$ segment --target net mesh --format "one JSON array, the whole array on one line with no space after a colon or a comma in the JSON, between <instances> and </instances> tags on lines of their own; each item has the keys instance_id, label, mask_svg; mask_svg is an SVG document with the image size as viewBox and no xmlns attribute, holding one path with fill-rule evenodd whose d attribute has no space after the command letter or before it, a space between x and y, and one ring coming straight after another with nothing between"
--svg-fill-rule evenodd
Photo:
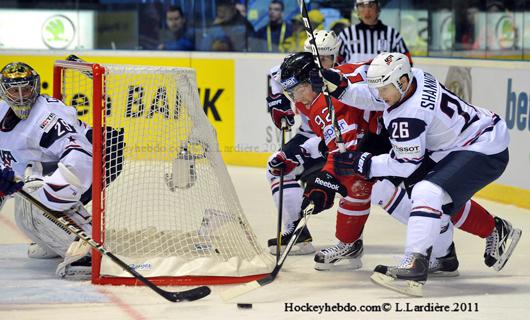
<instances>
[{"instance_id":1,"label":"net mesh","mask_svg":"<svg viewBox=\"0 0 530 320\"><path fill-rule=\"evenodd\" d=\"M81 120L91 124L93 99L103 99L103 165L101 177L96 177L103 184L102 199L102 238L106 248L130 264L142 270L145 276L244 276L269 272L275 262L260 246L244 215L232 183L218 149L215 130L203 112L199 99L194 70L185 68L134 66L130 65L104 65L103 97L92 97L92 76L74 65L62 69L61 90L63 101L76 107ZM101 275L129 276L103 257Z\"/></svg>"}]
</instances>

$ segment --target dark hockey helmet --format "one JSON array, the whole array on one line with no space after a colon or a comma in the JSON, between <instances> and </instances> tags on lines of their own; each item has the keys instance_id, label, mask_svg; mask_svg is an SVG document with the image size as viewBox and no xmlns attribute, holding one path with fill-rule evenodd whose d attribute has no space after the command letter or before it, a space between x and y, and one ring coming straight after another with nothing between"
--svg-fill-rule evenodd
<instances>
[{"instance_id":1,"label":"dark hockey helmet","mask_svg":"<svg viewBox=\"0 0 530 320\"><path fill-rule=\"evenodd\" d=\"M316 64L311 53L307 52L297 52L299 53L294 53L286 57L280 67L281 73L280 79L280 83L284 91L289 92L300 83L309 81L309 73L312 69L317 68Z\"/></svg>"},{"instance_id":2,"label":"dark hockey helmet","mask_svg":"<svg viewBox=\"0 0 530 320\"><path fill-rule=\"evenodd\" d=\"M6 65L0 72L0 98L7 102L10 107L19 119L27 119L32 106L34 104L40 93L40 77L36 71L30 66L21 62L13 62Z\"/></svg>"}]
</instances>

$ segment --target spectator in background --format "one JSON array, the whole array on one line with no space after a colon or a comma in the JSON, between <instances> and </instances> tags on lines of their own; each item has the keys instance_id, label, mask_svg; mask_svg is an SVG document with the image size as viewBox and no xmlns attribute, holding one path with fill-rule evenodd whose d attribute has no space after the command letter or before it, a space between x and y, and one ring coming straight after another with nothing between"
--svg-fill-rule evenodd
<instances>
[{"instance_id":1,"label":"spectator in background","mask_svg":"<svg viewBox=\"0 0 530 320\"><path fill-rule=\"evenodd\" d=\"M341 44L339 51L341 58L341 62L348 63L356 63L370 60L382 52L399 52L407 55L412 64L410 54L404 41L398 31L387 25L383 24L379 18L381 8L378 0L356 0L356 4L357 12L360 22L345 29L339 34L339 40Z\"/></svg>"},{"instance_id":2,"label":"spectator in background","mask_svg":"<svg viewBox=\"0 0 530 320\"><path fill-rule=\"evenodd\" d=\"M302 17L299 13L298 15L294 16L291 21L293 30L292 35L285 40L282 45L282 52L299 52L304 51L304 44L307 37L307 34L304 28ZM309 10L308 15L309 19L314 30L319 30L323 29L324 16L317 10Z\"/></svg>"},{"instance_id":3,"label":"spectator in background","mask_svg":"<svg viewBox=\"0 0 530 320\"><path fill-rule=\"evenodd\" d=\"M267 25L259 29L256 33L256 38L261 40L262 48L265 49L259 51L278 52L284 52L284 48L280 45L285 41L285 39L291 36L293 32L292 25L284 21L283 17L284 7L283 1L279 0L271 0L268 10L269 21ZM266 44L266 49L264 48Z\"/></svg>"},{"instance_id":4,"label":"spectator in background","mask_svg":"<svg viewBox=\"0 0 530 320\"><path fill-rule=\"evenodd\" d=\"M177 6L170 6L166 12L166 21L167 29L162 34L162 42L158 48L162 50L180 50L189 51L194 50L194 44L193 40L194 38L193 31L188 29L186 25L186 19L181 8Z\"/></svg>"},{"instance_id":5,"label":"spectator in background","mask_svg":"<svg viewBox=\"0 0 530 320\"><path fill-rule=\"evenodd\" d=\"M247 16L246 0L240 0L234 4L237 10L242 16L246 18Z\"/></svg>"},{"instance_id":6,"label":"spectator in background","mask_svg":"<svg viewBox=\"0 0 530 320\"><path fill-rule=\"evenodd\" d=\"M139 48L145 50L156 50L160 43L159 37L160 35L160 23L161 17L163 13L163 9L161 3L157 2L158 3L144 3L139 5L138 10L138 15L140 18L138 22L139 40Z\"/></svg>"},{"instance_id":7,"label":"spectator in background","mask_svg":"<svg viewBox=\"0 0 530 320\"><path fill-rule=\"evenodd\" d=\"M481 1L477 1L473 2L462 2L459 7L456 8L455 21L455 50L475 50L480 49L480 39L481 39L478 20L478 15L481 10L479 6Z\"/></svg>"},{"instance_id":8,"label":"spectator in background","mask_svg":"<svg viewBox=\"0 0 530 320\"><path fill-rule=\"evenodd\" d=\"M217 26L220 27L222 32L230 39L231 45L234 51L245 51L250 50L250 46L255 36L252 24L236 9L235 2L232 0L218 0L217 5L216 16L213 22L213 26ZM215 39L218 40L222 38L222 36Z\"/></svg>"},{"instance_id":9,"label":"spectator in background","mask_svg":"<svg viewBox=\"0 0 530 320\"><path fill-rule=\"evenodd\" d=\"M212 41L210 50L212 51L227 52L234 51L232 43L229 37L227 36L223 36L225 37L220 37L216 38Z\"/></svg>"}]
</instances>

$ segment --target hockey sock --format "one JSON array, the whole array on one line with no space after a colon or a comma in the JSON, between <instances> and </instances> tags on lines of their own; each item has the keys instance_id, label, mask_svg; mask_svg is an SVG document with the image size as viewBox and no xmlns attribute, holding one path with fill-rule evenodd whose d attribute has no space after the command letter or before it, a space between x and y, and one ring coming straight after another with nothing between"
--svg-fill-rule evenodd
<instances>
[{"instance_id":1,"label":"hockey sock","mask_svg":"<svg viewBox=\"0 0 530 320\"><path fill-rule=\"evenodd\" d=\"M350 197L346 197L340 201L336 221L336 238L340 241L346 243L351 243L360 238L365 224L367 220L370 208L370 199L355 199Z\"/></svg>"},{"instance_id":2,"label":"hockey sock","mask_svg":"<svg viewBox=\"0 0 530 320\"><path fill-rule=\"evenodd\" d=\"M440 226L441 224L440 213L438 213L427 211L412 211L409 219L407 229L405 253L417 253L426 254L429 247L433 246L440 233Z\"/></svg>"},{"instance_id":3,"label":"hockey sock","mask_svg":"<svg viewBox=\"0 0 530 320\"><path fill-rule=\"evenodd\" d=\"M450 216L444 214L441 218L441 228L440 233L436 239L434 243L433 248L431 255L431 261L433 261L437 258L443 257L448 254L448 250L451 245L453 241L453 232L454 228L452 223L450 220Z\"/></svg>"},{"instance_id":4,"label":"hockey sock","mask_svg":"<svg viewBox=\"0 0 530 320\"><path fill-rule=\"evenodd\" d=\"M282 219L284 230L287 230L290 224L299 219L301 210L301 205L303 198L303 190L297 180L289 180L285 179L283 185L283 204ZM271 185L272 195L277 208L279 207L279 179L275 179Z\"/></svg>"},{"instance_id":5,"label":"hockey sock","mask_svg":"<svg viewBox=\"0 0 530 320\"><path fill-rule=\"evenodd\" d=\"M469 200L461 210L455 215L451 219L455 227L472 234L484 238L492 234L495 225L494 218L488 211L475 201Z\"/></svg>"},{"instance_id":6,"label":"hockey sock","mask_svg":"<svg viewBox=\"0 0 530 320\"><path fill-rule=\"evenodd\" d=\"M403 188L397 187L388 180L385 179L374 184L372 191L372 204L380 205L384 210L401 223L407 225L411 207L411 202L406 192Z\"/></svg>"}]
</instances>

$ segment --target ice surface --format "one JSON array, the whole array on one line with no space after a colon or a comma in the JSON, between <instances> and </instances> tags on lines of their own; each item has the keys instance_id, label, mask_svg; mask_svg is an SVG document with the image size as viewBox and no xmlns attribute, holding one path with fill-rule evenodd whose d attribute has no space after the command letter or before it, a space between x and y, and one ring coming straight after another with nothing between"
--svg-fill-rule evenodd
<instances>
[{"instance_id":1,"label":"ice surface","mask_svg":"<svg viewBox=\"0 0 530 320\"><path fill-rule=\"evenodd\" d=\"M424 288L425 298L411 298L386 290L371 283L369 277L376 264L393 264L403 249L405 228L377 207L372 212L364 231L365 252L363 269L355 271L336 271L320 272L313 269L313 255L288 257L280 274L273 283L237 299L231 303L223 303L218 293L231 286L212 286L212 295L194 302L176 303L167 302L149 289L143 287L95 286L89 283L55 279L54 272L58 260L34 260L26 257L26 244L30 241L15 229L12 203L7 204L0 215L0 319L35 319L44 320L73 319L77 320L130 319L379 319L527 319L530 308L530 241L528 237L530 230L530 211L477 199L481 203L494 214L507 218L515 226L523 229L523 235L511 259L501 272L496 272L484 265L482 257L486 241L455 230L455 242L460 265L460 277L450 279L429 279ZM260 241L265 245L267 239L276 235L276 212L263 169L236 167L229 167L230 172L244 210ZM333 210L312 217L309 224L317 249L334 244L335 215ZM388 302L393 310L385 312L286 312L285 307L290 305L329 305L378 306ZM405 312L407 302L409 308L421 306L470 306L479 311L455 312ZM252 309L237 309L237 302L254 304ZM187 287L171 287L170 290L183 290ZM402 311L395 311L398 304Z\"/></svg>"}]
</instances>

